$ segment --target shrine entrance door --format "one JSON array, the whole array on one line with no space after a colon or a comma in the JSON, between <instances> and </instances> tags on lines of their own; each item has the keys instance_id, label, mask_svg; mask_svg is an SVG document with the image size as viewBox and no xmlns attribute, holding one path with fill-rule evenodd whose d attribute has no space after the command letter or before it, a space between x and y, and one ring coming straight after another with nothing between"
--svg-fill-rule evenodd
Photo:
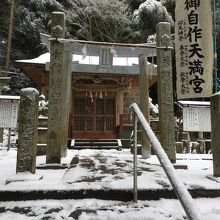
<instances>
[{"instance_id":1,"label":"shrine entrance door","mask_svg":"<svg viewBox=\"0 0 220 220\"><path fill-rule=\"evenodd\" d=\"M115 115L116 111L115 106L116 108L116 100L115 96L109 95L104 95L100 97L99 93L89 94L86 93L86 95L79 95L74 97L73 102L73 138L88 139L107 139L116 138Z\"/></svg>"}]
</instances>

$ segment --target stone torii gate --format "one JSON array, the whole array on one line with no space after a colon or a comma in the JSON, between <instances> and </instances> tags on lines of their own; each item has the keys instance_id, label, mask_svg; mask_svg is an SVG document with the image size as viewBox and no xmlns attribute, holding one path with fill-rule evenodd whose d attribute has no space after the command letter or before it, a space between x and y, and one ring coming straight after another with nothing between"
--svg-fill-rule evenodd
<instances>
[{"instance_id":1,"label":"stone torii gate","mask_svg":"<svg viewBox=\"0 0 220 220\"><path fill-rule=\"evenodd\" d=\"M52 12L52 24L50 44L50 68L49 91L48 127L48 135L46 162L48 164L61 164L61 156L64 156L66 152L68 127L68 118L70 105L71 85L72 57L72 52L74 40L64 40L65 24L65 15L61 12ZM169 37L170 33L170 25L167 23L162 23L158 28L158 39L157 51L159 71L159 110L161 125L160 139L168 155L169 159L173 162L175 162L174 133L175 129L173 120L170 120L170 116L174 118L173 111L173 100L172 96L173 92L171 87L172 81L171 49ZM149 142L142 137L143 149L143 157L146 158L150 156L150 149ZM149 94L147 82L144 77L141 84L141 91L145 91L142 94L141 100L145 100L148 93ZM145 57L141 55L139 59L140 72L146 74L147 69L144 61ZM142 109L149 109L148 102L142 104ZM110 46L117 45L111 43L105 43L106 45ZM148 48L148 45L139 45L139 47ZM119 44L125 47L129 45L124 44ZM130 45L132 48L138 45ZM150 114L146 112L146 117ZM94 41L89 43L94 44ZM169 119L167 116L168 113Z\"/></svg>"}]
</instances>

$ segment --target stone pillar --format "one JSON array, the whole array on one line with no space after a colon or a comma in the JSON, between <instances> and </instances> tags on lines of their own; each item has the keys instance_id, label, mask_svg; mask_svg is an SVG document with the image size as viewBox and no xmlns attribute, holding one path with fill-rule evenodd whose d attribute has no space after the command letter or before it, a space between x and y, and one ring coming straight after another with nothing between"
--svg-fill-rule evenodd
<instances>
[{"instance_id":1,"label":"stone pillar","mask_svg":"<svg viewBox=\"0 0 220 220\"><path fill-rule=\"evenodd\" d=\"M36 163L37 141L38 114L38 100L39 94L37 90L33 88L26 88L21 90L20 106L19 111L19 121L18 132L19 136L18 136L17 159L17 167L16 172L30 172L34 174L35 173Z\"/></svg>"},{"instance_id":2,"label":"stone pillar","mask_svg":"<svg viewBox=\"0 0 220 220\"><path fill-rule=\"evenodd\" d=\"M213 170L214 176L219 177L220 177L220 137L219 133L220 127L220 92L217 92L219 93L215 93L213 96L212 95L210 100L211 102L211 136L212 144L213 162Z\"/></svg>"},{"instance_id":3,"label":"stone pillar","mask_svg":"<svg viewBox=\"0 0 220 220\"><path fill-rule=\"evenodd\" d=\"M66 128L64 107L66 107L64 98L65 96L65 90L67 87L65 80L66 79L65 75L64 66L64 44L56 40L51 40L50 63L50 67L49 90L49 95L48 102L49 100L48 113L48 134L46 162L48 164L54 163L59 165L61 162L61 158L62 150L64 147L64 140ZM54 38L64 38L64 31L65 17L64 13L60 12L52 12L51 37Z\"/></svg>"},{"instance_id":4,"label":"stone pillar","mask_svg":"<svg viewBox=\"0 0 220 220\"><path fill-rule=\"evenodd\" d=\"M171 31L170 24L166 22L162 22L157 25L157 38L156 36L158 50L157 48L157 59L158 81L158 93L159 109L160 141L171 162L176 162L175 143L175 129L174 114L173 91L172 65L172 55L171 50L166 48L171 46L171 36L170 38ZM164 49L159 47L165 47Z\"/></svg>"},{"instance_id":5,"label":"stone pillar","mask_svg":"<svg viewBox=\"0 0 220 220\"><path fill-rule=\"evenodd\" d=\"M147 59L145 55L140 55L139 58L140 77L140 108L148 123L150 124L150 117L149 98L149 89L147 65ZM149 140L146 136L143 130L143 128L141 128L141 134L142 152L142 158L145 159L149 158L151 155L151 145Z\"/></svg>"}]
</instances>

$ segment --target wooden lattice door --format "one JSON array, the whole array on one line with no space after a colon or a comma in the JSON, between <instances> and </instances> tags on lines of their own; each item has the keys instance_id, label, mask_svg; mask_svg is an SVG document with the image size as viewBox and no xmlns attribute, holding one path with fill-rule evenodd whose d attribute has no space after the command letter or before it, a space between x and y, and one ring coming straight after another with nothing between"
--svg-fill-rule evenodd
<instances>
[{"instance_id":1,"label":"wooden lattice door","mask_svg":"<svg viewBox=\"0 0 220 220\"><path fill-rule=\"evenodd\" d=\"M73 133L75 137L86 138L113 138L115 135L115 97L102 97L104 98L95 97L92 99L86 96L82 97L74 97L73 108L74 112L73 123L74 133Z\"/></svg>"}]
</instances>

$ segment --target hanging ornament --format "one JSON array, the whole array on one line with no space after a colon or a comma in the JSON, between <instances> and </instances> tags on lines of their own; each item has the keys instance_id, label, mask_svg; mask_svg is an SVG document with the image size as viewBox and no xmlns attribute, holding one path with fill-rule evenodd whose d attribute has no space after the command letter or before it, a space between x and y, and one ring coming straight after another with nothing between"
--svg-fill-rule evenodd
<instances>
[{"instance_id":1,"label":"hanging ornament","mask_svg":"<svg viewBox=\"0 0 220 220\"><path fill-rule=\"evenodd\" d=\"M93 101L93 95L91 90L90 92L90 97L92 103Z\"/></svg>"},{"instance_id":2,"label":"hanging ornament","mask_svg":"<svg viewBox=\"0 0 220 220\"><path fill-rule=\"evenodd\" d=\"M102 92L101 90L99 95L100 99L103 99Z\"/></svg>"},{"instance_id":3,"label":"hanging ornament","mask_svg":"<svg viewBox=\"0 0 220 220\"><path fill-rule=\"evenodd\" d=\"M82 50L82 59L85 59L87 55L87 45L83 46L81 52Z\"/></svg>"},{"instance_id":4,"label":"hanging ornament","mask_svg":"<svg viewBox=\"0 0 220 220\"><path fill-rule=\"evenodd\" d=\"M113 57L117 57L117 53L115 49L114 50L114 46L112 46L110 50L110 53L113 54Z\"/></svg>"}]
</instances>

